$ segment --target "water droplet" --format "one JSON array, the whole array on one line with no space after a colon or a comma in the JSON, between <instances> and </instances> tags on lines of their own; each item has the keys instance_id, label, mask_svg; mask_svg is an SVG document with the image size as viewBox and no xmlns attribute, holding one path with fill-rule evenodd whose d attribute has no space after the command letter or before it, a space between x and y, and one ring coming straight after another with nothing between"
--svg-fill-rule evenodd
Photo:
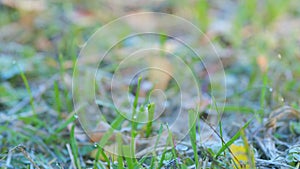
<instances>
[{"instance_id":1,"label":"water droplet","mask_svg":"<svg viewBox=\"0 0 300 169\"><path fill-rule=\"evenodd\" d=\"M16 60L13 60L12 63L13 65L16 64Z\"/></svg>"},{"instance_id":2,"label":"water droplet","mask_svg":"<svg viewBox=\"0 0 300 169\"><path fill-rule=\"evenodd\" d=\"M283 97L282 96L280 100L283 102L285 101Z\"/></svg>"},{"instance_id":3,"label":"water droplet","mask_svg":"<svg viewBox=\"0 0 300 169\"><path fill-rule=\"evenodd\" d=\"M278 58L281 59L282 58L281 54L278 54Z\"/></svg>"},{"instance_id":4,"label":"water droplet","mask_svg":"<svg viewBox=\"0 0 300 169\"><path fill-rule=\"evenodd\" d=\"M269 91L272 92L273 92L273 88L269 88Z\"/></svg>"},{"instance_id":5,"label":"water droplet","mask_svg":"<svg viewBox=\"0 0 300 169\"><path fill-rule=\"evenodd\" d=\"M133 119L137 119L137 116L135 115L134 114Z\"/></svg>"},{"instance_id":6,"label":"water droplet","mask_svg":"<svg viewBox=\"0 0 300 169\"><path fill-rule=\"evenodd\" d=\"M187 151L188 149L188 147L184 145L180 144L179 144L177 145L176 146L176 150L181 151Z\"/></svg>"},{"instance_id":7,"label":"water droplet","mask_svg":"<svg viewBox=\"0 0 300 169\"><path fill-rule=\"evenodd\" d=\"M61 166L60 165L57 161L55 165L57 166Z\"/></svg>"},{"instance_id":8,"label":"water droplet","mask_svg":"<svg viewBox=\"0 0 300 169\"><path fill-rule=\"evenodd\" d=\"M77 120L78 116L77 113L76 115L75 113L74 118L76 118Z\"/></svg>"},{"instance_id":9,"label":"water droplet","mask_svg":"<svg viewBox=\"0 0 300 169\"><path fill-rule=\"evenodd\" d=\"M98 146L98 144L96 143L94 143L94 147L97 148Z\"/></svg>"}]
</instances>

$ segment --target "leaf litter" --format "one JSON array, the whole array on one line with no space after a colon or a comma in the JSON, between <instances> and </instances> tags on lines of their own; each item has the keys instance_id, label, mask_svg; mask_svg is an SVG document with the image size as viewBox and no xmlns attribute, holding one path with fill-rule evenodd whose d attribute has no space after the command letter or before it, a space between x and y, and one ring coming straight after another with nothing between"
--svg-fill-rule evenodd
<instances>
[{"instance_id":1,"label":"leaf litter","mask_svg":"<svg viewBox=\"0 0 300 169\"><path fill-rule=\"evenodd\" d=\"M197 152L199 156L199 165L203 168L248 168L254 155L256 168L286 168L299 167L299 140L299 100L295 100L299 92L299 86L296 79L300 77L297 61L300 57L297 48L287 42L294 31L297 35L296 29L298 21L296 8L290 5L292 13L287 12L267 28L269 32L263 32L257 23L250 22L241 27L241 46L235 42L235 32L229 30L237 24L225 16L230 15L231 7L220 2L212 2L208 4L214 6L210 11L212 32L206 32L221 52L222 61L230 83L229 93L234 93L228 97L224 113L221 121L222 125L212 123L218 116L218 111L214 110L210 95L212 85L217 86L208 80L207 72L212 72L216 74L221 70L215 65L214 57L207 57L211 62L206 67L208 71L201 67L198 60L192 63L200 80L205 96L199 100L193 96L193 90L183 94L183 110L187 111L196 107L200 107L199 121L196 125ZM71 91L71 70L73 66L71 54L63 51L58 51L60 44L66 48L68 44L59 41L67 37L66 32L59 34L55 28L40 30L35 19L45 11L53 12L52 6L41 0L30 5L15 1L1 1L4 9L15 10L21 15L19 20L1 26L0 31L1 45L1 79L1 97L0 101L1 113L1 124L8 123L10 127L22 126L17 131L21 133L14 136L13 132L9 133L5 127L1 130L1 156L0 165L17 164L16 159L20 154L36 168L44 165L34 155L26 150L34 147L44 155L47 161L56 160L61 163L77 165L96 158L97 151L79 155L78 159L69 153L73 147L70 143L59 139L54 142L47 142L48 137L40 136L49 146L50 152L54 152L57 159L48 159L46 151L33 144L31 140L22 139L22 133L31 132L25 128L33 127L56 137L68 138L67 134L71 131L72 121L57 136L52 133L53 127L43 127L28 123L24 117L31 117L29 103L24 95L26 90L14 87L20 85L19 72L7 63L13 60L24 64L25 74L29 76L31 85L41 86L41 88L33 88L35 104L41 105L45 109L37 109L40 121L46 120L49 126L56 123L59 118L51 103L42 101L51 96L51 88L55 80L60 82L59 90ZM87 5L80 8L67 8L67 14L59 14L63 17L52 18L54 24L66 22L73 24L78 37L77 42L85 38L81 31L82 27L92 27L95 23L108 21L112 18L136 11L170 11L174 14L183 14L185 8L192 8L193 2L182 2L183 4L156 2L155 4L145 3L146 7L142 7L140 2L132 6L127 4L112 2L107 2L104 6L111 6L112 12L103 7L107 14L102 13ZM148 142L135 143L141 156L148 154L146 148L157 145L157 161L162 161L161 167L168 168L176 168L178 164L185 164L190 168L195 168L194 153L189 138L185 138L181 143L175 143L174 147L166 144L170 133L164 131L161 135L161 141L157 143L155 139ZM178 103L177 89L170 75L163 75L156 71L151 71L148 78L143 78L139 99L139 104L141 108L151 89L160 89L173 98L172 102L166 102L170 108L163 111L168 115L159 119L166 122L174 121L177 115L171 113L176 112ZM52 70L58 68L57 56L62 53L66 55L63 66L66 71L61 79L46 80L47 73L43 72L37 73L43 83L38 83L32 76L38 69L29 64L38 57L50 54L52 61L41 58L38 62L48 68L51 75ZM109 128L106 124L98 124L90 137L86 136L77 121L75 122L74 135L80 151L100 140ZM109 82L115 66L107 66L97 80L101 84L98 93L104 96L109 95L110 89ZM270 90L261 98L265 100L264 115L260 120L257 115L260 99L262 72L268 74L267 87L271 86ZM147 59L148 64L176 74L177 67L164 58ZM110 99L104 100L97 102L110 123L116 118L116 114L112 113L113 107ZM174 137L178 136L189 119L185 116L178 115L181 120L172 131ZM113 154L106 153L101 155L99 159L106 165L110 162L114 164L119 158ZM125 78L126 83L116 83L117 92L122 93L131 86L136 86L136 82L131 83ZM22 140L26 148L20 147L21 152L5 151L18 143L15 138ZM132 129L130 123L124 121L119 130L129 136ZM112 143L106 147L116 153L118 149L118 144L115 135L109 139ZM153 18L138 18L128 22L140 29L144 29L139 23ZM63 119L67 121L69 110L65 106L62 111ZM160 127L156 123L152 127L152 132L159 133ZM166 46L170 50L176 50L177 46L167 42ZM125 76L132 74L135 70L131 68L123 71ZM71 99L69 93L59 95L67 100ZM121 103L126 100L126 96L122 96L116 101ZM34 53L27 49L28 43L34 47ZM243 128L249 118L253 118L248 127ZM205 47L199 46L205 55L209 56L209 51L205 53ZM184 17L193 20L193 13ZM107 65L113 65L114 61L105 61ZM205 135L213 134L208 142ZM138 136L143 134L144 129L140 128ZM234 140L230 139L237 134L241 136ZM177 159L174 159L173 148L177 154ZM151 163L145 162L144 166L150 167ZM286 23L292 31L286 31ZM191 82L186 81L185 85L186 89ZM205 44L204 40L199 40L201 45ZM130 97L134 98L135 93L131 92ZM21 54L27 61L20 59ZM13 50L9 49L9 44L13 46ZM213 115L207 120L207 114ZM235 6L242 8L242 3ZM42 33L35 35L35 30ZM276 18L274 13L274 17L267 16L266 18ZM94 60L86 60L91 64ZM243 94L245 89L250 92ZM16 52L10 56L10 51ZM274 56L280 59L274 61ZM215 155L222 150L218 157ZM288 51L297 51L292 54ZM213 28L222 23L218 28ZM75 42L75 47L80 48ZM60 153L57 149L63 149ZM282 41L284 37L288 40ZM63 28L63 24L58 26ZM224 18L220 17L223 13Z\"/></svg>"}]
</instances>

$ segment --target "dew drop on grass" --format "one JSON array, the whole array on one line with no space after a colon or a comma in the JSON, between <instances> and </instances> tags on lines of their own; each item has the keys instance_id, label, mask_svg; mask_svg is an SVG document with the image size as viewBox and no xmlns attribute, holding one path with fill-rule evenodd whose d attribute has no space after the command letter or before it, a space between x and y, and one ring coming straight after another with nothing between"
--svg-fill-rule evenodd
<instances>
[{"instance_id":1,"label":"dew drop on grass","mask_svg":"<svg viewBox=\"0 0 300 169\"><path fill-rule=\"evenodd\" d=\"M137 116L135 115L134 114L133 119L137 119Z\"/></svg>"},{"instance_id":2,"label":"dew drop on grass","mask_svg":"<svg viewBox=\"0 0 300 169\"><path fill-rule=\"evenodd\" d=\"M281 59L282 58L281 54L278 54L278 58Z\"/></svg>"},{"instance_id":3,"label":"dew drop on grass","mask_svg":"<svg viewBox=\"0 0 300 169\"><path fill-rule=\"evenodd\" d=\"M188 149L188 147L184 145L180 144L179 144L177 145L176 146L176 150L181 151L187 151Z\"/></svg>"},{"instance_id":4,"label":"dew drop on grass","mask_svg":"<svg viewBox=\"0 0 300 169\"><path fill-rule=\"evenodd\" d=\"M269 88L269 91L272 92L273 92L273 88Z\"/></svg>"},{"instance_id":5,"label":"dew drop on grass","mask_svg":"<svg viewBox=\"0 0 300 169\"><path fill-rule=\"evenodd\" d=\"M98 146L98 145L95 141L94 146L96 149Z\"/></svg>"},{"instance_id":6,"label":"dew drop on grass","mask_svg":"<svg viewBox=\"0 0 300 169\"><path fill-rule=\"evenodd\" d=\"M78 115L76 114L75 113L74 118L78 119Z\"/></svg>"},{"instance_id":7,"label":"dew drop on grass","mask_svg":"<svg viewBox=\"0 0 300 169\"><path fill-rule=\"evenodd\" d=\"M283 97L280 98L280 99L283 103L285 101Z\"/></svg>"}]
</instances>

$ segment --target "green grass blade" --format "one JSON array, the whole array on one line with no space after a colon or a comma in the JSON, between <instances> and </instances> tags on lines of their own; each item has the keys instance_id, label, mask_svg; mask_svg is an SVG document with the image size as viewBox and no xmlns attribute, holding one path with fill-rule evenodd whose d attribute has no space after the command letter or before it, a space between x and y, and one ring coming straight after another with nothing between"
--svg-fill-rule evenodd
<instances>
[{"instance_id":1,"label":"green grass blade","mask_svg":"<svg viewBox=\"0 0 300 169\"><path fill-rule=\"evenodd\" d=\"M75 136L75 124L73 124L71 130L70 137L70 141L72 152L74 159L75 164L77 168L77 169L81 169L80 161L78 155L79 155L78 151L78 147Z\"/></svg>"},{"instance_id":2,"label":"green grass blade","mask_svg":"<svg viewBox=\"0 0 300 169\"><path fill-rule=\"evenodd\" d=\"M235 112L239 112L247 114L251 113L255 113L255 110L253 108L244 106L239 106L229 105L225 105L224 110L224 111L228 112L230 111Z\"/></svg>"},{"instance_id":3,"label":"green grass blade","mask_svg":"<svg viewBox=\"0 0 300 169\"><path fill-rule=\"evenodd\" d=\"M73 107L71 100L73 99L70 99L69 94L69 89L68 91L67 85L68 84L64 83L64 100L66 105L66 109L70 112L72 111L72 105ZM64 74L65 76L66 71L64 67L64 58L62 54L59 54L58 58L59 62L59 70L60 76L63 81L64 78Z\"/></svg>"},{"instance_id":4,"label":"green grass blade","mask_svg":"<svg viewBox=\"0 0 300 169\"><path fill-rule=\"evenodd\" d=\"M135 168L134 160L130 157L134 156L130 154L129 155L125 154L124 155L128 168ZM126 146L128 145L124 146L123 147L123 152L125 153L126 152L130 152L130 146Z\"/></svg>"},{"instance_id":5,"label":"green grass blade","mask_svg":"<svg viewBox=\"0 0 300 169\"><path fill-rule=\"evenodd\" d=\"M150 168L157 168L155 167L156 163L155 165L155 160L157 155L156 154L156 149L158 144L163 131L163 123L162 125L161 123L160 128L158 132L158 135L156 139L155 146L154 144L154 149L152 153L151 165ZM152 152L150 152L146 154L139 162L140 166L146 159L146 157Z\"/></svg>"},{"instance_id":6,"label":"green grass blade","mask_svg":"<svg viewBox=\"0 0 300 169\"><path fill-rule=\"evenodd\" d=\"M19 70L20 70L20 74L25 86L30 98L30 104L34 115L36 116L36 113L34 103L34 99L31 91L30 86L26 77L23 71L19 65L17 65Z\"/></svg>"},{"instance_id":7,"label":"green grass blade","mask_svg":"<svg viewBox=\"0 0 300 169\"><path fill-rule=\"evenodd\" d=\"M123 169L124 167L123 156L122 149L123 145L122 141L122 137L121 133L118 132L116 135L117 145L118 145L117 147L118 155L117 159L118 163L118 169Z\"/></svg>"},{"instance_id":8,"label":"green grass blade","mask_svg":"<svg viewBox=\"0 0 300 169\"><path fill-rule=\"evenodd\" d=\"M198 154L197 146L196 135L196 129L197 117L197 113L194 111L191 110L188 112L189 116L189 125L190 131L189 133L192 147L194 154L194 158L196 166L197 169L199 165Z\"/></svg>"},{"instance_id":9,"label":"green grass blade","mask_svg":"<svg viewBox=\"0 0 300 169\"><path fill-rule=\"evenodd\" d=\"M96 156L94 162L93 168L95 169L98 168L103 169L107 168L103 166L103 164L98 162L99 160L97 159L100 159L100 155L102 155L102 156L107 163L107 165L110 169L110 161L109 159L103 151L102 147L101 147L97 144L96 143L97 151Z\"/></svg>"},{"instance_id":10,"label":"green grass blade","mask_svg":"<svg viewBox=\"0 0 300 169\"><path fill-rule=\"evenodd\" d=\"M60 94L58 82L54 82L54 87L53 85L54 91L54 96L56 108L57 113L58 112L60 120L62 118L61 115L61 107L62 107L61 105Z\"/></svg>"},{"instance_id":11,"label":"green grass blade","mask_svg":"<svg viewBox=\"0 0 300 169\"><path fill-rule=\"evenodd\" d=\"M98 145L99 149L101 155L107 163L107 165L110 169L111 166L111 163L109 158L107 156L103 150L103 149L100 145L99 147Z\"/></svg>"},{"instance_id":12,"label":"green grass blade","mask_svg":"<svg viewBox=\"0 0 300 169\"><path fill-rule=\"evenodd\" d=\"M163 164L164 159L165 161L165 157L167 150L166 152L166 147L165 147L163 152L161 156L161 158L159 162L158 168L162 168Z\"/></svg>"},{"instance_id":13,"label":"green grass blade","mask_svg":"<svg viewBox=\"0 0 300 169\"><path fill-rule=\"evenodd\" d=\"M209 7L209 4L207 0L198 0L197 9L198 15L198 19L200 23L200 25L201 31L206 32L209 25L209 15L208 11Z\"/></svg>"},{"instance_id":14,"label":"green grass blade","mask_svg":"<svg viewBox=\"0 0 300 169\"><path fill-rule=\"evenodd\" d=\"M176 165L179 169L180 168L177 160L177 155L175 147L173 140L173 136L171 130L170 132L169 127L167 124L168 135L168 139L167 140L171 146L173 148L171 149L173 156L173 158L176 159Z\"/></svg>"},{"instance_id":15,"label":"green grass blade","mask_svg":"<svg viewBox=\"0 0 300 169\"><path fill-rule=\"evenodd\" d=\"M60 133L61 131L67 127L70 123L74 122L77 118L77 117L73 115L74 116L71 116L64 122L60 125L59 126L54 132L56 134Z\"/></svg>"},{"instance_id":16,"label":"green grass blade","mask_svg":"<svg viewBox=\"0 0 300 169\"><path fill-rule=\"evenodd\" d=\"M136 110L138 105L138 101L140 89L140 86L142 78L140 77L139 77L136 91L135 98L133 103L132 118L133 120L136 115Z\"/></svg>"},{"instance_id":17,"label":"green grass blade","mask_svg":"<svg viewBox=\"0 0 300 169\"><path fill-rule=\"evenodd\" d=\"M255 160L254 153L251 148L244 132L244 130L241 130L241 136L243 141L247 156L250 169L251 168L256 168L255 164Z\"/></svg>"},{"instance_id":18,"label":"green grass blade","mask_svg":"<svg viewBox=\"0 0 300 169\"><path fill-rule=\"evenodd\" d=\"M148 105L148 122L146 128L146 137L149 137L151 135L152 129L152 123L154 116L155 109L155 105L156 104L152 103Z\"/></svg>"},{"instance_id":19,"label":"green grass blade","mask_svg":"<svg viewBox=\"0 0 300 169\"><path fill-rule=\"evenodd\" d=\"M116 129L121 125L124 120L124 117L121 115L120 115L112 122L111 127L108 131L104 134L99 143L99 146L104 147L113 134L114 129Z\"/></svg>"},{"instance_id":20,"label":"green grass blade","mask_svg":"<svg viewBox=\"0 0 300 169\"><path fill-rule=\"evenodd\" d=\"M135 138L137 134L137 125L138 123L134 120L136 120L137 114L136 110L138 105L138 100L139 96L140 86L142 78L140 77L139 77L137 86L135 98L133 103L132 116L131 118L132 120L131 138L131 151L134 156L135 152L135 147L134 142L135 144Z\"/></svg>"},{"instance_id":21,"label":"green grass blade","mask_svg":"<svg viewBox=\"0 0 300 169\"><path fill-rule=\"evenodd\" d=\"M234 136L225 144L223 145L219 151L215 154L215 158L216 158L227 149L228 149L230 145L234 143L234 141L236 141L240 136L241 135L241 131L248 127L248 126L252 120L249 120Z\"/></svg>"}]
</instances>

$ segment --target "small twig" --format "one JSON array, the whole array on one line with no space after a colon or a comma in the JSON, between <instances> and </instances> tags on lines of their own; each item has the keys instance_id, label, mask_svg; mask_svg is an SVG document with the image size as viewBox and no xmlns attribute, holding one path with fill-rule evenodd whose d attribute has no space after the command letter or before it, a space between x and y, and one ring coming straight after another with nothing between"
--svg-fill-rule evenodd
<instances>
[{"instance_id":1,"label":"small twig","mask_svg":"<svg viewBox=\"0 0 300 169\"><path fill-rule=\"evenodd\" d=\"M74 155L73 157L72 151L70 145L71 144L66 144L67 149L72 163L73 168L76 169L77 169L76 165L75 164Z\"/></svg>"},{"instance_id":2,"label":"small twig","mask_svg":"<svg viewBox=\"0 0 300 169\"><path fill-rule=\"evenodd\" d=\"M207 167L208 159L209 158L205 158L205 160L204 160L202 168L206 168Z\"/></svg>"},{"instance_id":3,"label":"small twig","mask_svg":"<svg viewBox=\"0 0 300 169\"><path fill-rule=\"evenodd\" d=\"M20 145L17 146L11 149L10 152L12 152L16 150L20 151L24 156L25 158L29 160L32 165L37 169L41 169L40 168L34 161L31 157L29 153L24 149L26 149L25 146L24 146L20 144Z\"/></svg>"},{"instance_id":4,"label":"small twig","mask_svg":"<svg viewBox=\"0 0 300 169\"><path fill-rule=\"evenodd\" d=\"M11 157L12 157L12 153L13 152L9 151L7 157L6 163L6 167L10 167Z\"/></svg>"},{"instance_id":5,"label":"small twig","mask_svg":"<svg viewBox=\"0 0 300 169\"><path fill-rule=\"evenodd\" d=\"M295 168L289 165L278 162L267 160L260 159L256 159L256 163L257 161L258 165L262 165L265 166L266 164L269 165L280 166L293 169Z\"/></svg>"},{"instance_id":6,"label":"small twig","mask_svg":"<svg viewBox=\"0 0 300 169\"><path fill-rule=\"evenodd\" d=\"M22 152L25 158L28 159L31 163L36 169L40 169L40 168L33 160L27 151L26 151L24 146L22 145L18 145L17 148L20 152Z\"/></svg>"},{"instance_id":7,"label":"small twig","mask_svg":"<svg viewBox=\"0 0 300 169\"><path fill-rule=\"evenodd\" d=\"M278 157L280 155L278 155L274 140L272 140L276 137L272 137L272 133L276 128L277 124L279 120L288 119L293 117L300 118L300 112L297 110L291 107L286 105L274 110L270 113L269 118L266 124L265 123L266 133L264 136L263 140L258 139L260 138L254 137L257 142L267 157L272 160ZM289 146L287 145L286 145L284 146Z\"/></svg>"},{"instance_id":8,"label":"small twig","mask_svg":"<svg viewBox=\"0 0 300 169\"><path fill-rule=\"evenodd\" d=\"M201 118L213 131L220 139L225 146L226 143L222 136L213 128L212 124L207 121L207 120L202 117ZM233 153L229 147L225 147L227 148L229 152L233 157L239 164L240 167L241 165L239 161L235 155Z\"/></svg>"},{"instance_id":9,"label":"small twig","mask_svg":"<svg viewBox=\"0 0 300 169\"><path fill-rule=\"evenodd\" d=\"M265 156L269 158L270 160L272 158L265 147L261 140L261 139L256 136L254 136L254 138L256 142L263 152Z\"/></svg>"},{"instance_id":10,"label":"small twig","mask_svg":"<svg viewBox=\"0 0 300 169\"><path fill-rule=\"evenodd\" d=\"M24 156L25 158L29 160L32 165L37 169L41 169L40 168L34 161L29 154L25 149L25 145L24 147L21 143L20 145L16 146L9 150L7 158L8 158L6 162L6 166L8 167L10 163L11 159L12 153L16 150L20 151ZM1 159L0 160L2 160L7 156L5 156Z\"/></svg>"},{"instance_id":11,"label":"small twig","mask_svg":"<svg viewBox=\"0 0 300 169\"><path fill-rule=\"evenodd\" d=\"M284 106L275 110L270 113L268 121L265 125L265 126L267 129L268 130L272 130L268 132L270 132L274 129L276 128L276 124L278 120L289 117L289 118L293 117L297 117L295 118L300 119L300 112L293 108L289 106Z\"/></svg>"},{"instance_id":12,"label":"small twig","mask_svg":"<svg viewBox=\"0 0 300 169\"><path fill-rule=\"evenodd\" d=\"M292 146L287 143L282 141L281 141L277 138L274 136L272 136L272 139L276 141L275 142L279 145L282 145L288 148L289 148Z\"/></svg>"}]
</instances>

